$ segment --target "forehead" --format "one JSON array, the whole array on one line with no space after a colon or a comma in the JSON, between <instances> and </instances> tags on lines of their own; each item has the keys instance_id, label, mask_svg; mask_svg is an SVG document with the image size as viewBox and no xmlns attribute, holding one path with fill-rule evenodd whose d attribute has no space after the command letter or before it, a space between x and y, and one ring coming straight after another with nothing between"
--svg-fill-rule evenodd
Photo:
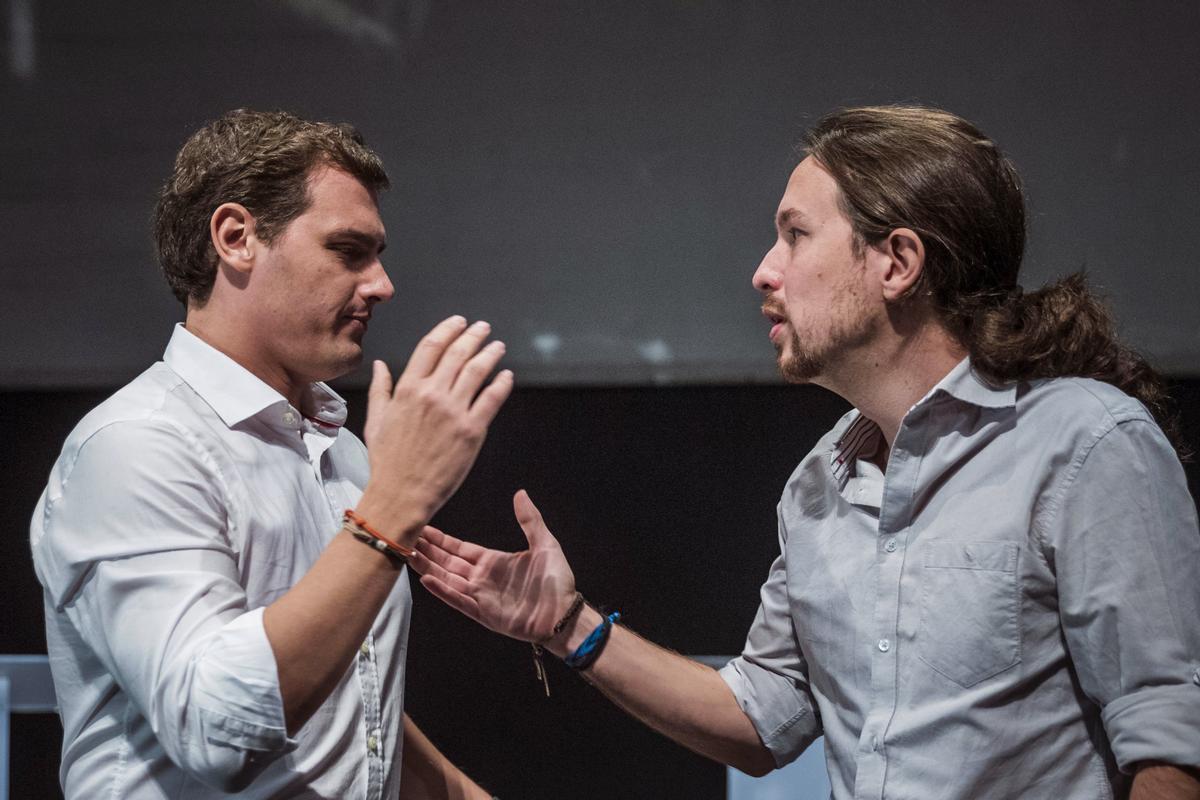
<instances>
[{"instance_id":1,"label":"forehead","mask_svg":"<svg viewBox=\"0 0 1200 800\"><path fill-rule=\"evenodd\" d=\"M354 229L383 240L384 228L379 214L376 197L357 179L338 168L322 166L315 169L308 179L309 206L294 222L318 232L341 229Z\"/></svg>"},{"instance_id":2,"label":"forehead","mask_svg":"<svg viewBox=\"0 0 1200 800\"><path fill-rule=\"evenodd\" d=\"M844 216L839 203L839 187L831 174L810 155L799 163L793 171L789 179L779 206L780 216L793 214L821 221L825 221Z\"/></svg>"}]
</instances>

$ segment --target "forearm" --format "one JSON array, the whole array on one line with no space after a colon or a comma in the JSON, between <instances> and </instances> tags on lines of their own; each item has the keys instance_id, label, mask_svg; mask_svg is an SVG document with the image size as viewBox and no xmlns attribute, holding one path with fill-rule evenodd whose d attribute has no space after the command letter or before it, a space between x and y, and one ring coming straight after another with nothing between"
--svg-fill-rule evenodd
<instances>
[{"instance_id":1,"label":"forearm","mask_svg":"<svg viewBox=\"0 0 1200 800\"><path fill-rule=\"evenodd\" d=\"M314 565L294 587L264 610L263 625L275 657L288 734L296 733L333 690L370 630L372 624L394 587L401 568L386 556L356 540L344 529L337 534Z\"/></svg>"},{"instance_id":2,"label":"forearm","mask_svg":"<svg viewBox=\"0 0 1200 800\"><path fill-rule=\"evenodd\" d=\"M775 768L774 760L726 683L715 670L657 646L625 628L614 626L603 652L583 676L620 707L647 725L695 752L753 775L764 774ZM549 643L549 650L562 657L573 651L602 620L601 614L586 606L562 633Z\"/></svg>"},{"instance_id":3,"label":"forearm","mask_svg":"<svg viewBox=\"0 0 1200 800\"><path fill-rule=\"evenodd\" d=\"M481 321L464 331L466 320L456 316L442 322L422 339L401 376L394 384L385 363L376 360L369 390L365 434L372 476L355 510L394 543L411 548L425 524L463 480L481 446L489 424L512 389L512 374L505 370L487 385L483 384L505 350L499 341L479 349L491 328ZM293 588L264 611L264 626L276 660L288 732L295 733L334 689L393 587L400 570L387 556L359 542L343 529L312 567Z\"/></svg>"},{"instance_id":4,"label":"forearm","mask_svg":"<svg viewBox=\"0 0 1200 800\"><path fill-rule=\"evenodd\" d=\"M490 800L491 795L477 785L443 755L413 722L409 716L404 714L404 745L403 749L400 800Z\"/></svg>"},{"instance_id":5,"label":"forearm","mask_svg":"<svg viewBox=\"0 0 1200 800\"><path fill-rule=\"evenodd\" d=\"M1146 764L1139 768L1135 775L1130 800L1200 800L1200 770L1183 768L1167 764Z\"/></svg>"}]
</instances>

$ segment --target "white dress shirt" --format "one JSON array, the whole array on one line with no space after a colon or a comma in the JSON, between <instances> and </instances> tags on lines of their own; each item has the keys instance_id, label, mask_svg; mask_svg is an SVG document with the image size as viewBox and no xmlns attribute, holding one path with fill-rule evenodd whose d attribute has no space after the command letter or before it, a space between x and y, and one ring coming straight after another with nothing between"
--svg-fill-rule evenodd
<instances>
[{"instance_id":1,"label":"white dress shirt","mask_svg":"<svg viewBox=\"0 0 1200 800\"><path fill-rule=\"evenodd\" d=\"M411 599L407 573L402 574L363 646L335 690L293 739L286 735L276 664L262 624L262 611L304 576L340 527L342 510L356 505L369 474L364 444L343 428L346 403L324 384L313 384L303 408L293 408L279 393L179 325L159 362L87 415L68 437L32 519L31 540L36 571L44 589L48 647L64 730L61 781L67 798L129 798L133 800L205 798L241 791L241 798L393 798L399 790L405 660Z\"/></svg>"}]
</instances>

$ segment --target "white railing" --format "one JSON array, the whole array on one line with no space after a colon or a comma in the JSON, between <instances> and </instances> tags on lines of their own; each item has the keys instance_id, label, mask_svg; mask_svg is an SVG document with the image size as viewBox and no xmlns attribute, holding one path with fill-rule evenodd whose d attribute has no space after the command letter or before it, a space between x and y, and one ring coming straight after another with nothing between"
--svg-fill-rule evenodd
<instances>
[{"instance_id":1,"label":"white railing","mask_svg":"<svg viewBox=\"0 0 1200 800\"><path fill-rule=\"evenodd\" d=\"M57 713L57 707L47 655L0 655L0 800L9 800L9 787L10 713Z\"/></svg>"}]
</instances>

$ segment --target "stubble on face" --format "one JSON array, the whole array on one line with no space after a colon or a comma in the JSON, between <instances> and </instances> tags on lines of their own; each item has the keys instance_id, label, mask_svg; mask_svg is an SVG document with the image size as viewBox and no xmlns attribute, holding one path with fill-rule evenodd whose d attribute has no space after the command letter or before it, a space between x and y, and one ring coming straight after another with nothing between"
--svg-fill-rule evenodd
<instances>
[{"instance_id":1,"label":"stubble on face","mask_svg":"<svg viewBox=\"0 0 1200 800\"><path fill-rule=\"evenodd\" d=\"M786 382L798 384L810 383L827 372L831 364L835 366L846 353L867 343L874 334L876 323L862 296L861 278L866 263L857 259L838 288L833 305L827 312L828 321L823 332L811 323L803 334L789 322L786 348L783 341L775 342L778 369ZM768 308L783 314L783 309L768 304Z\"/></svg>"}]
</instances>

